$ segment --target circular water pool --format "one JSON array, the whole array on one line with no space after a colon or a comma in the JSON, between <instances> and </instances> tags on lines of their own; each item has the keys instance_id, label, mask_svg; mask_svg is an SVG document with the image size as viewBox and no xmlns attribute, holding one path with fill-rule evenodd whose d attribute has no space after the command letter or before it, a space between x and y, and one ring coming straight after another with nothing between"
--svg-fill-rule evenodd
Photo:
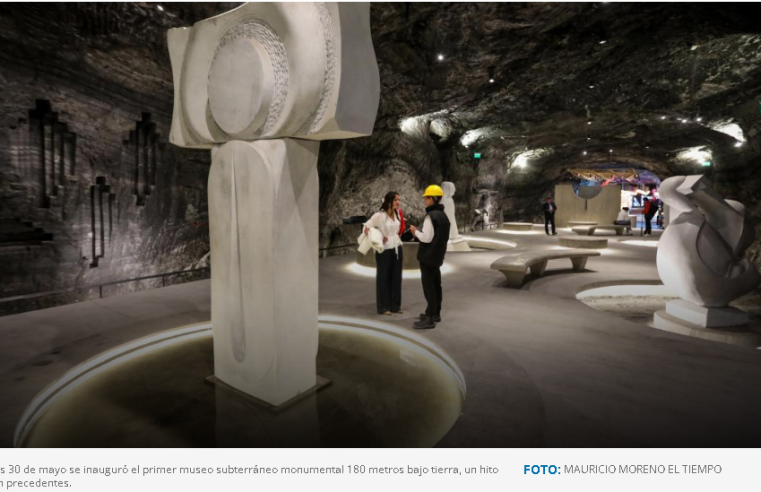
<instances>
[{"instance_id":1,"label":"circular water pool","mask_svg":"<svg viewBox=\"0 0 761 492\"><path fill-rule=\"evenodd\" d=\"M276 414L237 392L203 382L214 370L210 323L162 333L112 350L76 367L37 396L25 413L17 429L15 443L22 447L426 447L435 445L447 433L461 414L465 397L465 381L456 363L439 347L415 333L391 325L352 318L321 316L317 373L333 384Z\"/></svg>"}]
</instances>

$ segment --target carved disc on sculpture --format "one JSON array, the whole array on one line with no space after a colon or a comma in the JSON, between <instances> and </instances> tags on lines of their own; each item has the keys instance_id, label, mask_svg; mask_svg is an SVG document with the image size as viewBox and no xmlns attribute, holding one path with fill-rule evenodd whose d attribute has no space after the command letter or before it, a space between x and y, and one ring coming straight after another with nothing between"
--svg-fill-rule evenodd
<instances>
[{"instance_id":1,"label":"carved disc on sculpture","mask_svg":"<svg viewBox=\"0 0 761 492\"><path fill-rule=\"evenodd\" d=\"M327 109L336 81L336 63L338 55L336 48L336 41L334 38L334 29L331 15L323 2L315 2L308 5L314 10L314 16L319 19L319 23L322 33L324 67L321 92L317 105L313 110L299 131L299 133L303 133L310 134L315 132Z\"/></svg>"},{"instance_id":2,"label":"carved disc on sculpture","mask_svg":"<svg viewBox=\"0 0 761 492\"><path fill-rule=\"evenodd\" d=\"M254 40L241 38L229 42L217 51L209 72L209 107L217 125L228 134L235 135L247 130L255 131L263 125L266 120L271 105L274 79L270 60L266 51Z\"/></svg>"},{"instance_id":3,"label":"carved disc on sculpture","mask_svg":"<svg viewBox=\"0 0 761 492\"><path fill-rule=\"evenodd\" d=\"M289 76L288 59L284 45L275 31L261 19L249 19L233 26L224 36L219 43L218 52L231 43L243 39L256 43L255 46L265 52L270 62L272 73L272 81L271 86L273 93L264 125L256 134L265 134L272 130L280 119L285 107L285 103L288 94Z\"/></svg>"}]
</instances>

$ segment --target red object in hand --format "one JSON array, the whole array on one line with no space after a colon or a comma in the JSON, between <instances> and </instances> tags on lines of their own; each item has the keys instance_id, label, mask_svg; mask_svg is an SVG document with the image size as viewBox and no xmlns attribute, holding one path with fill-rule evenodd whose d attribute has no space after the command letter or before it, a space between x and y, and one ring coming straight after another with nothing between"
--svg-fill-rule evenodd
<instances>
[{"instance_id":1,"label":"red object in hand","mask_svg":"<svg viewBox=\"0 0 761 492\"><path fill-rule=\"evenodd\" d=\"M400 206L397 210L399 215L400 224L400 228L398 232L399 236L405 232L406 226L406 221L404 218L403 212Z\"/></svg>"}]
</instances>

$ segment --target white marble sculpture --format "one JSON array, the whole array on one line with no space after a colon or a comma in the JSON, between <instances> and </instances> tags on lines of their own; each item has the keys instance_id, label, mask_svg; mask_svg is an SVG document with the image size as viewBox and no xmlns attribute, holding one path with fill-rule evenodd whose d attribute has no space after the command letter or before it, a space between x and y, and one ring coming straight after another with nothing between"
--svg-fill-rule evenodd
<instances>
[{"instance_id":1,"label":"white marble sculpture","mask_svg":"<svg viewBox=\"0 0 761 492\"><path fill-rule=\"evenodd\" d=\"M170 139L177 146L212 149L209 191L212 279L212 317L216 379L275 406L281 404L315 387L318 328L318 175L316 167L320 140L371 135L379 100L379 75L370 34L369 4L343 3L251 3L188 28L171 29L167 35L175 87L174 111Z\"/></svg>"},{"instance_id":2,"label":"white marble sculpture","mask_svg":"<svg viewBox=\"0 0 761 492\"><path fill-rule=\"evenodd\" d=\"M456 219L456 210L453 198L455 194L456 190L454 183L450 182L442 182L441 186L444 194L442 201L446 215L450 222L450 230L447 250L454 251L470 251L470 248L464 238L460 237Z\"/></svg>"},{"instance_id":3,"label":"white marble sculpture","mask_svg":"<svg viewBox=\"0 0 761 492\"><path fill-rule=\"evenodd\" d=\"M683 299L668 303L666 312L670 315L703 327L715 327L741 325L748 322L748 316L740 310L727 307L730 302L758 287L761 282L761 276L755 266L743 257L743 253L754 240L754 230L745 219L745 208L741 203L723 198L714 191L704 176L677 176L664 180L658 193L670 210L670 223L660 239L657 254L657 269L664 284Z\"/></svg>"}]
</instances>

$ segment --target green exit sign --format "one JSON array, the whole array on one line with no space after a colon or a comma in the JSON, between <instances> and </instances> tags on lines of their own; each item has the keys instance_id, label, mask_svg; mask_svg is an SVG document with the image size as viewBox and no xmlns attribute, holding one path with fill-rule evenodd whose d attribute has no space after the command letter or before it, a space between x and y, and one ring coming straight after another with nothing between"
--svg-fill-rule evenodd
<instances>
[{"instance_id":1,"label":"green exit sign","mask_svg":"<svg viewBox=\"0 0 761 492\"><path fill-rule=\"evenodd\" d=\"M709 167L713 164L709 161L705 161L700 164L704 167Z\"/></svg>"},{"instance_id":2,"label":"green exit sign","mask_svg":"<svg viewBox=\"0 0 761 492\"><path fill-rule=\"evenodd\" d=\"M481 158L481 153L474 153L474 158L479 159Z\"/></svg>"}]
</instances>

